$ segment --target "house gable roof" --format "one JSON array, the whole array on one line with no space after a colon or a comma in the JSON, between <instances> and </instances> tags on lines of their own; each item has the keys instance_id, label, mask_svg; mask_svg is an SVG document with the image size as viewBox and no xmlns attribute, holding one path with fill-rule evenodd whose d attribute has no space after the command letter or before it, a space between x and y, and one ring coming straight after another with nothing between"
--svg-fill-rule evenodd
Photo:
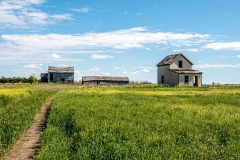
<instances>
[{"instance_id":1,"label":"house gable roof","mask_svg":"<svg viewBox=\"0 0 240 160\"><path fill-rule=\"evenodd\" d=\"M163 60L159 62L156 66L160 66L169 65L171 64L180 56L184 57L192 66L194 64L189 60L181 53L177 54L175 54L166 56Z\"/></svg>"}]
</instances>

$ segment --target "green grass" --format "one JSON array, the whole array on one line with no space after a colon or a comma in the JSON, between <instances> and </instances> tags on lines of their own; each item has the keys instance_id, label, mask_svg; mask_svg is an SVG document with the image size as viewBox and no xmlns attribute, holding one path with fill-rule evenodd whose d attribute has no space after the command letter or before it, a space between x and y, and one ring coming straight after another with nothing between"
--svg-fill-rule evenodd
<instances>
[{"instance_id":1,"label":"green grass","mask_svg":"<svg viewBox=\"0 0 240 160\"><path fill-rule=\"evenodd\" d=\"M0 98L0 153L0 157L2 157L20 137L32 122L35 115L39 112L41 107L45 104L47 100L56 93L56 91L50 90L34 90L30 92L29 93L29 94L25 96L7 96L1 95Z\"/></svg>"},{"instance_id":2,"label":"green grass","mask_svg":"<svg viewBox=\"0 0 240 160\"><path fill-rule=\"evenodd\" d=\"M240 92L239 88L220 89L177 87L158 87L150 85L145 87L133 86L103 86L95 88L85 88L68 90L63 90L58 92L53 103L50 115L47 123L47 127L43 135L43 143L37 159L240 159Z\"/></svg>"}]
</instances>

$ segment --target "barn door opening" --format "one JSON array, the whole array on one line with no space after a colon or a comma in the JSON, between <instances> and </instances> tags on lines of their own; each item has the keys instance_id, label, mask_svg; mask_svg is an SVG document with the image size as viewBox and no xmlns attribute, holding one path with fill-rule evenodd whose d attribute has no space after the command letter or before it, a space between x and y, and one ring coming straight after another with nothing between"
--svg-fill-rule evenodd
<instances>
[{"instance_id":1,"label":"barn door opening","mask_svg":"<svg viewBox=\"0 0 240 160\"><path fill-rule=\"evenodd\" d=\"M198 86L198 76L194 76L194 86Z\"/></svg>"},{"instance_id":2,"label":"barn door opening","mask_svg":"<svg viewBox=\"0 0 240 160\"><path fill-rule=\"evenodd\" d=\"M161 81L162 79L162 84L164 84L164 77L163 74L161 78L162 78Z\"/></svg>"}]
</instances>

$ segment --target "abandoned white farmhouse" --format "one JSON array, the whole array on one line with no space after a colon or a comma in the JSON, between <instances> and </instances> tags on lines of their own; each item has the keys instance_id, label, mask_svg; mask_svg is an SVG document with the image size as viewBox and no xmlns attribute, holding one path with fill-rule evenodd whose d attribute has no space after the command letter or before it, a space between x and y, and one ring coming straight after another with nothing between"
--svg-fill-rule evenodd
<instances>
[{"instance_id":1,"label":"abandoned white farmhouse","mask_svg":"<svg viewBox=\"0 0 240 160\"><path fill-rule=\"evenodd\" d=\"M180 53L180 54L169 55L167 56L161 61L157 64L157 83L160 84L166 84L172 86L177 86L175 85L184 86L197 86L201 87L202 85L202 72L201 72L197 70L193 70L192 67L193 63L187 59L184 55Z\"/></svg>"}]
</instances>

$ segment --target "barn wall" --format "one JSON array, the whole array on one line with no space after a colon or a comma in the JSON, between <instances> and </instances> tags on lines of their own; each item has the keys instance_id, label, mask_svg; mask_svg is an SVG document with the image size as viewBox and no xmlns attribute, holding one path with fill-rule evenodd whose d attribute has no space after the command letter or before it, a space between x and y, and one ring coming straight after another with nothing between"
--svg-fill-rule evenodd
<instances>
[{"instance_id":1,"label":"barn wall","mask_svg":"<svg viewBox=\"0 0 240 160\"><path fill-rule=\"evenodd\" d=\"M50 78L51 77L50 74L52 73L50 73L48 73L48 80L49 82L61 82L65 81L66 82L73 83L74 81L74 74L72 73L53 73L52 72L53 75L53 80L51 81Z\"/></svg>"},{"instance_id":2,"label":"barn wall","mask_svg":"<svg viewBox=\"0 0 240 160\"><path fill-rule=\"evenodd\" d=\"M179 69L178 64L179 61L182 61L182 68L187 69L192 69L192 67L191 63L188 63L190 62L186 60L183 56L180 56L176 58L174 62L170 65L170 69Z\"/></svg>"}]
</instances>

